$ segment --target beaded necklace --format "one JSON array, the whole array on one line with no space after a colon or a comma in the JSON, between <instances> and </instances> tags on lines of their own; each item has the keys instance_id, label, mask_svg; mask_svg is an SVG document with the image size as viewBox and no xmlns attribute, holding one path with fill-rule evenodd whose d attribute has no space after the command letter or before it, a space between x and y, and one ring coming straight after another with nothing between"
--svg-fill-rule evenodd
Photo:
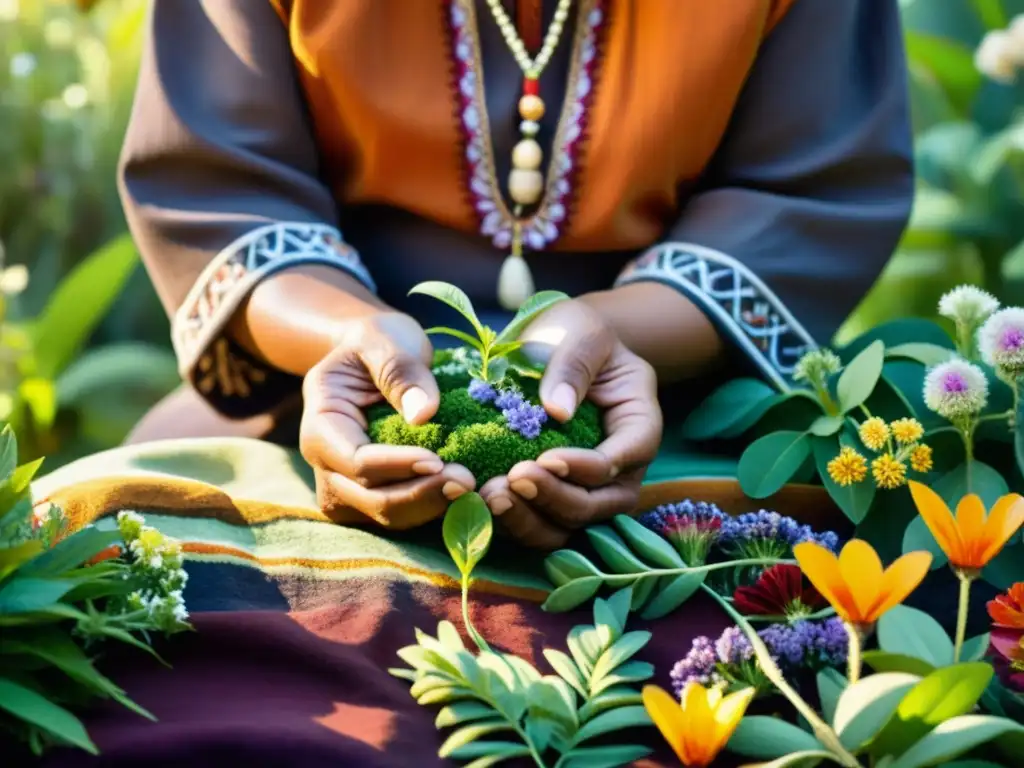
<instances>
[{"instance_id":1,"label":"beaded necklace","mask_svg":"<svg viewBox=\"0 0 1024 768\"><path fill-rule=\"evenodd\" d=\"M539 94L539 78L551 59L560 41L573 0L559 0L554 17L544 37L542 46L536 57L531 59L519 34L499 0L486 0L504 39L524 75L522 95L518 103L521 138L511 151L512 168L508 181L508 192L515 205L513 212L515 219L510 252L503 263L498 282L498 299L502 306L511 310L517 309L535 290L533 278L523 255L522 236L522 215L525 207L535 205L543 194L545 183L544 175L540 169L543 161L543 151L535 138L540 129L539 122L545 112L545 105Z\"/></svg>"}]
</instances>

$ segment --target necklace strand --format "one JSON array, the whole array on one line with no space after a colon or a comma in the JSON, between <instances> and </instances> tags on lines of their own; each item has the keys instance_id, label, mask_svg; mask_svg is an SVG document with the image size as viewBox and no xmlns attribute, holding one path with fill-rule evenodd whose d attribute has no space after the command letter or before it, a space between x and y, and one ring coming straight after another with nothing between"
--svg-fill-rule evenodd
<instances>
[{"instance_id":1,"label":"necklace strand","mask_svg":"<svg viewBox=\"0 0 1024 768\"><path fill-rule=\"evenodd\" d=\"M506 12L500 0L487 0L487 4L503 36L517 63L527 79L538 79L552 57L561 37L573 0L559 0L554 17L545 35L541 49L535 58L531 59L521 38L516 30L515 25Z\"/></svg>"}]
</instances>

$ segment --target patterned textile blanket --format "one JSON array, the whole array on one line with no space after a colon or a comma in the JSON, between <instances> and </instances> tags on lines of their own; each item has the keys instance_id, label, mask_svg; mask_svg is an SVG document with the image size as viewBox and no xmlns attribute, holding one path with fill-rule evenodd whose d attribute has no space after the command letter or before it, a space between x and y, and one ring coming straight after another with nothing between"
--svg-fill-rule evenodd
<instances>
[{"instance_id":1,"label":"patterned textile blanket","mask_svg":"<svg viewBox=\"0 0 1024 768\"><path fill-rule=\"evenodd\" d=\"M311 472L295 453L257 441L212 439L165 442L120 449L85 459L41 479L33 489L37 504L58 503L76 525L110 525L115 512L134 508L151 524L183 542L190 577L185 596L197 630L157 646L173 668L164 668L146 655L118 650L103 660L107 672L159 720L152 724L116 706L95 708L85 722L102 753L99 759L67 750L52 751L41 763L49 768L92 766L304 766L325 765L383 767L453 765L435 756L444 736L434 728L435 709L419 706L409 694L408 683L388 675L387 668L400 665L395 651L412 643L414 626L432 632L441 618L462 627L457 573L443 546L438 522L410 532L393 533L356 526L356 520L329 520L316 508ZM543 647L565 648L565 635L574 625L591 621L590 606L564 615L546 613L539 608L550 586L543 574L541 556L498 540L477 572L470 609L475 624L494 647L523 656L544 671ZM675 614L657 622L654 638L640 657L655 664L658 683L668 686L668 672L697 634L718 634L726 623L723 613L700 595ZM643 507L691 495L713 501L732 513L753 508L728 480L647 485ZM654 746L661 743L655 729L636 730L632 740ZM664 751L643 765L676 765L676 760ZM650 628L637 617L630 629Z\"/></svg>"}]
</instances>

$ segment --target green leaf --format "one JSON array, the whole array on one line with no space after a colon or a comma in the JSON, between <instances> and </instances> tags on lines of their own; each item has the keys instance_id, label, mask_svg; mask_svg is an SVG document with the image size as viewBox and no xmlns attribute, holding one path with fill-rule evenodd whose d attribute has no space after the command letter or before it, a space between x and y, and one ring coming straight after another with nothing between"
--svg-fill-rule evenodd
<instances>
[{"instance_id":1,"label":"green leaf","mask_svg":"<svg viewBox=\"0 0 1024 768\"><path fill-rule=\"evenodd\" d=\"M0 708L17 718L39 728L65 742L93 754L98 754L98 750L87 734L83 725L72 713L51 702L43 696L9 679L0 678Z\"/></svg>"},{"instance_id":2,"label":"green leaf","mask_svg":"<svg viewBox=\"0 0 1024 768\"><path fill-rule=\"evenodd\" d=\"M44 549L42 541L37 540L30 540L15 546L0 549L0 581L25 563L38 555Z\"/></svg>"},{"instance_id":3,"label":"green leaf","mask_svg":"<svg viewBox=\"0 0 1024 768\"><path fill-rule=\"evenodd\" d=\"M825 721L829 723L833 722L838 701L842 693L848 686L848 679L833 668L825 668L817 674L816 681L821 708Z\"/></svg>"},{"instance_id":4,"label":"green leaf","mask_svg":"<svg viewBox=\"0 0 1024 768\"><path fill-rule=\"evenodd\" d=\"M618 745L616 746L607 746L576 748L565 754L558 764L558 768L617 768L621 766L629 765L651 754L652 750L645 747L633 745Z\"/></svg>"},{"instance_id":5,"label":"green leaf","mask_svg":"<svg viewBox=\"0 0 1024 768\"><path fill-rule=\"evenodd\" d=\"M33 424L36 429L45 430L52 428L56 417L58 401L54 382L49 379L33 377L22 380L18 385L18 395L28 408L31 415Z\"/></svg>"},{"instance_id":6,"label":"green leaf","mask_svg":"<svg viewBox=\"0 0 1024 768\"><path fill-rule=\"evenodd\" d=\"M933 490L954 510L962 497L971 493L977 494L982 500L987 509L991 508L1000 497L1009 493L1007 482L999 472L988 464L976 460L971 463L969 472L966 464L961 464L934 483Z\"/></svg>"},{"instance_id":7,"label":"green leaf","mask_svg":"<svg viewBox=\"0 0 1024 768\"><path fill-rule=\"evenodd\" d=\"M435 326L425 330L424 333L428 335L449 335L462 341L478 351L483 352L483 346L478 339L460 330L441 326Z\"/></svg>"},{"instance_id":8,"label":"green leaf","mask_svg":"<svg viewBox=\"0 0 1024 768\"><path fill-rule=\"evenodd\" d=\"M560 613L569 611L583 604L597 593L603 583L601 577L593 576L575 579L560 586L549 594L542 606L542 610L553 613Z\"/></svg>"},{"instance_id":9,"label":"green leaf","mask_svg":"<svg viewBox=\"0 0 1024 768\"><path fill-rule=\"evenodd\" d=\"M624 634L598 658L590 675L592 684L598 682L605 676L611 673L646 646L652 635L647 631L633 631Z\"/></svg>"},{"instance_id":10,"label":"green leaf","mask_svg":"<svg viewBox=\"0 0 1024 768\"><path fill-rule=\"evenodd\" d=\"M961 653L961 662L971 662L980 661L984 659L987 653L990 643L991 636L989 632L984 634L965 640Z\"/></svg>"},{"instance_id":11,"label":"green leaf","mask_svg":"<svg viewBox=\"0 0 1024 768\"><path fill-rule=\"evenodd\" d=\"M894 762L890 764L890 768L922 768L939 764L968 752L976 747L1009 734L1024 735L1024 727L1008 719L986 715L963 715L941 723Z\"/></svg>"},{"instance_id":12,"label":"green leaf","mask_svg":"<svg viewBox=\"0 0 1024 768\"><path fill-rule=\"evenodd\" d=\"M1008 25L1008 21L1006 12L1003 6L1003 0L971 0L974 9L986 30L1002 29Z\"/></svg>"},{"instance_id":13,"label":"green leaf","mask_svg":"<svg viewBox=\"0 0 1024 768\"><path fill-rule=\"evenodd\" d=\"M748 715L742 719L727 745L728 750L744 756L765 759L773 759L795 752L820 750L824 748L815 737L797 726L775 717Z\"/></svg>"},{"instance_id":14,"label":"green leaf","mask_svg":"<svg viewBox=\"0 0 1024 768\"><path fill-rule=\"evenodd\" d=\"M614 731L637 727L651 726L652 722L645 709L642 705L635 705L610 710L598 715L580 728L572 743L573 747L590 739L598 737Z\"/></svg>"},{"instance_id":15,"label":"green leaf","mask_svg":"<svg viewBox=\"0 0 1024 768\"><path fill-rule=\"evenodd\" d=\"M887 672L901 672L923 677L933 673L935 666L917 657L896 653L892 653L880 650L869 650L862 653L862 660L876 672L882 673Z\"/></svg>"},{"instance_id":16,"label":"green leaf","mask_svg":"<svg viewBox=\"0 0 1024 768\"><path fill-rule=\"evenodd\" d=\"M624 574L640 574L651 570L650 566L640 560L629 548L625 543L609 526L600 525L587 528L586 533L591 543L602 559L615 573Z\"/></svg>"},{"instance_id":17,"label":"green leaf","mask_svg":"<svg viewBox=\"0 0 1024 768\"><path fill-rule=\"evenodd\" d=\"M36 376L46 379L55 379L72 360L108 312L137 265L137 253L131 237L127 233L89 255L59 283L33 328L33 344L36 360Z\"/></svg>"},{"instance_id":18,"label":"green leaf","mask_svg":"<svg viewBox=\"0 0 1024 768\"><path fill-rule=\"evenodd\" d=\"M879 646L884 651L918 658L937 668L950 665L953 661L953 643L939 623L925 612L903 605L899 605L884 614L878 621L877 632Z\"/></svg>"},{"instance_id":19,"label":"green leaf","mask_svg":"<svg viewBox=\"0 0 1024 768\"><path fill-rule=\"evenodd\" d=\"M630 610L632 591L629 586L616 592L609 599L595 601L594 612L595 625L607 621L615 630L607 645L618 640L624 632Z\"/></svg>"},{"instance_id":20,"label":"green leaf","mask_svg":"<svg viewBox=\"0 0 1024 768\"><path fill-rule=\"evenodd\" d=\"M796 752L778 758L769 762L761 763L757 764L756 768L812 768L820 763L824 760L834 760L833 755L829 752L818 750L810 751Z\"/></svg>"},{"instance_id":21,"label":"green leaf","mask_svg":"<svg viewBox=\"0 0 1024 768\"><path fill-rule=\"evenodd\" d=\"M878 735L871 751L879 756L888 755L898 756L923 737L937 725L958 716L971 712L986 689L993 676L993 669L988 663L972 662L937 669L915 685L900 702L892 718Z\"/></svg>"},{"instance_id":22,"label":"green leaf","mask_svg":"<svg viewBox=\"0 0 1024 768\"><path fill-rule=\"evenodd\" d=\"M454 652L465 650L465 646L454 624L448 621L440 621L438 625L437 640L447 649Z\"/></svg>"},{"instance_id":23,"label":"green leaf","mask_svg":"<svg viewBox=\"0 0 1024 768\"><path fill-rule=\"evenodd\" d=\"M476 695L472 690L464 686L459 686L451 685L451 686L432 688L426 691L416 698L418 704L425 706L441 704L446 704L475 697Z\"/></svg>"},{"instance_id":24,"label":"green leaf","mask_svg":"<svg viewBox=\"0 0 1024 768\"><path fill-rule=\"evenodd\" d=\"M737 470L737 476L742 490L753 499L762 499L772 495L783 487L801 467L810 454L811 446L810 438L804 433L793 431L778 431L764 436L753 443L742 453Z\"/></svg>"},{"instance_id":25,"label":"green leaf","mask_svg":"<svg viewBox=\"0 0 1024 768\"><path fill-rule=\"evenodd\" d=\"M868 399L881 377L885 354L885 344L880 341L875 341L857 355L844 369L837 382L837 393L841 409L847 413L861 405Z\"/></svg>"},{"instance_id":26,"label":"green leaf","mask_svg":"<svg viewBox=\"0 0 1024 768\"><path fill-rule=\"evenodd\" d=\"M850 685L842 694L837 705L833 726L843 745L848 749L855 751L875 736L890 718L901 700L910 689L920 681L919 677L903 673L880 673L862 679Z\"/></svg>"},{"instance_id":27,"label":"green leaf","mask_svg":"<svg viewBox=\"0 0 1024 768\"><path fill-rule=\"evenodd\" d=\"M972 50L959 42L946 38L913 30L906 30L904 36L905 44L908 58L916 64L924 65L941 85L949 100L959 112L964 113L968 111L983 81L981 74L974 64Z\"/></svg>"},{"instance_id":28,"label":"green leaf","mask_svg":"<svg viewBox=\"0 0 1024 768\"><path fill-rule=\"evenodd\" d=\"M704 582L707 576L707 571L701 571L663 578L658 580L658 587L656 592L641 614L643 620L653 620L661 618L673 612L689 599L700 587Z\"/></svg>"},{"instance_id":29,"label":"green leaf","mask_svg":"<svg viewBox=\"0 0 1024 768\"><path fill-rule=\"evenodd\" d=\"M639 523L634 519L626 515L617 515L612 521L614 527L632 549L650 563L663 568L681 568L687 565L677 551L665 539Z\"/></svg>"},{"instance_id":30,"label":"green leaf","mask_svg":"<svg viewBox=\"0 0 1024 768\"><path fill-rule=\"evenodd\" d=\"M632 592L631 607L631 611L640 611L651 596L662 579L648 578L643 578L635 580L631 585Z\"/></svg>"},{"instance_id":31,"label":"green leaf","mask_svg":"<svg viewBox=\"0 0 1024 768\"><path fill-rule=\"evenodd\" d=\"M758 379L741 378L729 381L714 392L689 415L682 427L683 436L691 440L705 440L721 436L734 430L750 428L780 397L774 389Z\"/></svg>"},{"instance_id":32,"label":"green leaf","mask_svg":"<svg viewBox=\"0 0 1024 768\"><path fill-rule=\"evenodd\" d=\"M409 291L409 295L418 294L429 296L443 302L457 311L473 326L482 341L485 337L483 326L477 316L469 298L462 290L455 286L441 281L426 281L415 286Z\"/></svg>"},{"instance_id":33,"label":"green leaf","mask_svg":"<svg viewBox=\"0 0 1024 768\"><path fill-rule=\"evenodd\" d=\"M569 656L562 652L554 649L543 649L542 653L544 657L555 672L581 695L585 700L587 696L586 682L580 670Z\"/></svg>"},{"instance_id":34,"label":"green leaf","mask_svg":"<svg viewBox=\"0 0 1024 768\"><path fill-rule=\"evenodd\" d=\"M463 576L467 577L486 554L492 538L493 524L489 509L481 496L476 493L466 493L451 503L444 518L442 532L445 544L453 560Z\"/></svg>"},{"instance_id":35,"label":"green leaf","mask_svg":"<svg viewBox=\"0 0 1024 768\"><path fill-rule=\"evenodd\" d=\"M9 424L4 426L0 434L0 480L5 479L13 473L17 466L18 454L17 440L12 427Z\"/></svg>"},{"instance_id":36,"label":"green leaf","mask_svg":"<svg viewBox=\"0 0 1024 768\"><path fill-rule=\"evenodd\" d=\"M119 530L104 531L94 528L85 528L64 539L51 549L24 567L19 575L25 576L42 577L57 576L69 570L83 566L88 561L108 548L122 540Z\"/></svg>"},{"instance_id":37,"label":"green leaf","mask_svg":"<svg viewBox=\"0 0 1024 768\"><path fill-rule=\"evenodd\" d=\"M945 347L934 344L918 342L897 345L886 350L886 358L903 358L916 361L927 367L935 366L950 360L955 356L955 352Z\"/></svg>"},{"instance_id":38,"label":"green leaf","mask_svg":"<svg viewBox=\"0 0 1024 768\"><path fill-rule=\"evenodd\" d=\"M612 673L601 678L601 680L592 684L590 691L591 695L595 696L606 690L621 684L641 682L649 679L654 673L654 667L650 663L634 660L621 665Z\"/></svg>"},{"instance_id":39,"label":"green leaf","mask_svg":"<svg viewBox=\"0 0 1024 768\"><path fill-rule=\"evenodd\" d=\"M496 761L529 756L529 749L521 743L500 741L484 741L480 742L471 742L456 748L447 756L453 759L462 760L485 757ZM483 764L493 766L494 762Z\"/></svg>"},{"instance_id":40,"label":"green leaf","mask_svg":"<svg viewBox=\"0 0 1024 768\"><path fill-rule=\"evenodd\" d=\"M1014 454L1018 471L1024 476L1024 406L1020 406L1018 410L1013 438L1014 444Z\"/></svg>"},{"instance_id":41,"label":"green leaf","mask_svg":"<svg viewBox=\"0 0 1024 768\"><path fill-rule=\"evenodd\" d=\"M19 501L26 496L32 480L45 459L41 458L17 468L0 485L0 519L13 510Z\"/></svg>"},{"instance_id":42,"label":"green leaf","mask_svg":"<svg viewBox=\"0 0 1024 768\"><path fill-rule=\"evenodd\" d=\"M513 730L513 726L505 720L492 721L494 722L477 723L460 727L447 738L438 751L438 755L443 758L451 757L456 750L489 734Z\"/></svg>"},{"instance_id":43,"label":"green leaf","mask_svg":"<svg viewBox=\"0 0 1024 768\"><path fill-rule=\"evenodd\" d=\"M827 464L838 455L843 445L838 438L816 438L813 443L815 466L823 484L830 496L848 518L856 524L861 523L867 516L876 495L876 485L869 480L843 487L834 482L828 473Z\"/></svg>"},{"instance_id":44,"label":"green leaf","mask_svg":"<svg viewBox=\"0 0 1024 768\"><path fill-rule=\"evenodd\" d=\"M819 437L828 437L834 435L842 429L845 423L845 417L841 415L836 416L822 415L813 422L808 429L809 434Z\"/></svg>"},{"instance_id":45,"label":"green leaf","mask_svg":"<svg viewBox=\"0 0 1024 768\"><path fill-rule=\"evenodd\" d=\"M588 632L593 633L593 628L581 624L571 629L567 636L567 646L577 667L585 677L589 678L597 658L601 652L599 648L591 654L591 643L584 642Z\"/></svg>"},{"instance_id":46,"label":"green leaf","mask_svg":"<svg viewBox=\"0 0 1024 768\"><path fill-rule=\"evenodd\" d=\"M544 564L545 571L551 582L557 586L562 586L575 579L591 576L600 576L601 572L584 556L573 550L560 550L546 557Z\"/></svg>"},{"instance_id":47,"label":"green leaf","mask_svg":"<svg viewBox=\"0 0 1024 768\"><path fill-rule=\"evenodd\" d=\"M640 692L634 688L626 686L615 686L604 690L599 694L592 697L579 709L579 721L586 722L596 715L615 708L642 704L642 697Z\"/></svg>"},{"instance_id":48,"label":"green leaf","mask_svg":"<svg viewBox=\"0 0 1024 768\"><path fill-rule=\"evenodd\" d=\"M76 580L66 579L45 579L16 577L4 583L0 590L0 614L28 613L43 609L57 602L80 582Z\"/></svg>"},{"instance_id":49,"label":"green leaf","mask_svg":"<svg viewBox=\"0 0 1024 768\"><path fill-rule=\"evenodd\" d=\"M550 308L555 304L570 298L567 294L557 291L539 291L522 304L509 324L498 334L496 342L503 344L516 340L533 319Z\"/></svg>"}]
</instances>

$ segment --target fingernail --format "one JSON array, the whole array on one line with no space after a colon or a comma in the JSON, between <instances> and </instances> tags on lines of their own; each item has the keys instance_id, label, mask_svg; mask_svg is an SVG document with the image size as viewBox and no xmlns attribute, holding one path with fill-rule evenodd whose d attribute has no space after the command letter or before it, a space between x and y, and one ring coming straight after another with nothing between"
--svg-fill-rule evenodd
<instances>
[{"instance_id":1,"label":"fingernail","mask_svg":"<svg viewBox=\"0 0 1024 768\"><path fill-rule=\"evenodd\" d=\"M500 516L509 510L513 506L513 502L505 496L498 496L489 501L489 506L492 512L496 516Z\"/></svg>"},{"instance_id":2,"label":"fingernail","mask_svg":"<svg viewBox=\"0 0 1024 768\"><path fill-rule=\"evenodd\" d=\"M569 467L564 461L557 459L539 459L537 463L543 468L561 478L567 477L569 473Z\"/></svg>"},{"instance_id":3,"label":"fingernail","mask_svg":"<svg viewBox=\"0 0 1024 768\"><path fill-rule=\"evenodd\" d=\"M407 422L415 421L417 417L428 404L428 396L423 390L417 387L413 387L408 390L402 395L401 402L403 416Z\"/></svg>"},{"instance_id":4,"label":"fingernail","mask_svg":"<svg viewBox=\"0 0 1024 768\"><path fill-rule=\"evenodd\" d=\"M566 412L571 418L577 406L575 390L568 383L561 383L555 388L551 398L553 404Z\"/></svg>"},{"instance_id":5,"label":"fingernail","mask_svg":"<svg viewBox=\"0 0 1024 768\"><path fill-rule=\"evenodd\" d=\"M467 489L458 483L451 481L447 481L442 488L442 493L448 500L453 501L468 492Z\"/></svg>"},{"instance_id":6,"label":"fingernail","mask_svg":"<svg viewBox=\"0 0 1024 768\"><path fill-rule=\"evenodd\" d=\"M538 489L534 483L528 480L518 480L510 484L513 491L524 499L531 500L537 497L538 493Z\"/></svg>"},{"instance_id":7,"label":"fingernail","mask_svg":"<svg viewBox=\"0 0 1024 768\"><path fill-rule=\"evenodd\" d=\"M417 474L424 475L431 475L436 474L442 471L444 467L443 463L437 460L424 460L414 463L412 466L413 471Z\"/></svg>"}]
</instances>

